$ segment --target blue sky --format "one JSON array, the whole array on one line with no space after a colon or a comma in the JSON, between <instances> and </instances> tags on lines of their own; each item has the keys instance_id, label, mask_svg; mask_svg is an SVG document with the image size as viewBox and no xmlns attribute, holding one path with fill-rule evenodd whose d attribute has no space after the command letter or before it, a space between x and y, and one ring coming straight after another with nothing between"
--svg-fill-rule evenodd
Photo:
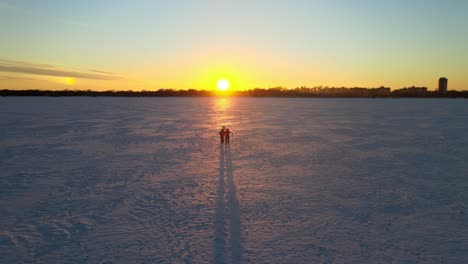
<instances>
[{"instance_id":1,"label":"blue sky","mask_svg":"<svg viewBox=\"0 0 468 264\"><path fill-rule=\"evenodd\" d=\"M451 89L468 89L468 55L464 48L468 46L468 1L258 1L43 1L0 1L0 59L6 60L11 64L15 62L29 63L37 67L42 64L67 70L84 72L92 70L111 72L120 78L99 81L78 77L74 88L109 89L201 88L209 88L216 78L231 78L239 89L277 85L292 87L304 85L371 86L385 85L394 88L412 85L435 87L438 77L448 76ZM42 74L37 82L4 78L0 87L11 86L18 88L31 86L60 88L70 84ZM31 77L30 73L8 71L0 73L4 77Z\"/></svg>"}]
</instances>

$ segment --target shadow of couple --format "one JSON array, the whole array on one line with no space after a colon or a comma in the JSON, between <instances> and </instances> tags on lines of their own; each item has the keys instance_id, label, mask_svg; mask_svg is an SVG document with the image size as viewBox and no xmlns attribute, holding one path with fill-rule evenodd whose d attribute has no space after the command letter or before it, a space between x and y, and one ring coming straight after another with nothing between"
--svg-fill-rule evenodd
<instances>
[{"instance_id":1,"label":"shadow of couple","mask_svg":"<svg viewBox=\"0 0 468 264\"><path fill-rule=\"evenodd\" d=\"M240 234L241 230L240 213L240 208L233 176L232 160L230 145L220 145L219 152L219 172L217 196L217 204L215 217L214 244L214 254L213 263L226 263L226 253L230 254L232 259L231 263L242 263L241 240ZM226 244L230 245L230 251L226 252ZM230 236L229 243L227 243L228 233ZM225 188L225 179L227 182L227 188Z\"/></svg>"}]
</instances>

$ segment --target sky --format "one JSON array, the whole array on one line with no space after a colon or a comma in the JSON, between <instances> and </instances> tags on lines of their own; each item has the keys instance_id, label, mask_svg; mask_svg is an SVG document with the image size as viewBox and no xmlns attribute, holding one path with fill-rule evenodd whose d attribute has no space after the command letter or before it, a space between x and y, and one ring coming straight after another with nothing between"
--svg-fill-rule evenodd
<instances>
[{"instance_id":1,"label":"sky","mask_svg":"<svg viewBox=\"0 0 468 264\"><path fill-rule=\"evenodd\" d=\"M0 0L0 89L36 89L153 90L164 88L179 89L215 89L218 79L227 79L233 90L281 86L291 88L302 86L390 87L394 89L410 86L425 86L434 91L439 77L448 77L450 90L468 90L468 0L436 0L328 0L288 1L238 0L234 1L212 0L183 1L133 0Z\"/></svg>"}]
</instances>

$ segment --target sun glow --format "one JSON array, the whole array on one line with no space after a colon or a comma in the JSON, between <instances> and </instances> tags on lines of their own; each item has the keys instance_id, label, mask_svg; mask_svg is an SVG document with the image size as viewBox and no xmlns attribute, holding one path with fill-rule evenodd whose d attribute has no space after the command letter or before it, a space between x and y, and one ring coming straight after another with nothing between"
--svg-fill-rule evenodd
<instances>
[{"instance_id":1,"label":"sun glow","mask_svg":"<svg viewBox=\"0 0 468 264\"><path fill-rule=\"evenodd\" d=\"M75 84L75 79L70 77L68 77L64 79L64 83L67 85L71 85L70 86Z\"/></svg>"},{"instance_id":2,"label":"sun glow","mask_svg":"<svg viewBox=\"0 0 468 264\"><path fill-rule=\"evenodd\" d=\"M217 85L218 89L222 91L226 91L229 87L230 85L229 81L228 81L225 79L220 79L219 81L218 79Z\"/></svg>"}]
</instances>

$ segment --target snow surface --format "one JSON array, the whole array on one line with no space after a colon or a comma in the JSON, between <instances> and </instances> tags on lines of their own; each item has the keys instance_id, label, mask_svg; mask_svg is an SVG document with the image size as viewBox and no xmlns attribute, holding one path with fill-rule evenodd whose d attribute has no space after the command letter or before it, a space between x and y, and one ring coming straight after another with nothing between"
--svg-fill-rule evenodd
<instances>
[{"instance_id":1,"label":"snow surface","mask_svg":"<svg viewBox=\"0 0 468 264\"><path fill-rule=\"evenodd\" d=\"M38 262L43 263L397 263L468 263L468 101L452 99L351 99L217 98L9 98L0 98L0 263ZM217 131L221 125L226 125L234 131L230 147L220 146Z\"/></svg>"}]
</instances>

